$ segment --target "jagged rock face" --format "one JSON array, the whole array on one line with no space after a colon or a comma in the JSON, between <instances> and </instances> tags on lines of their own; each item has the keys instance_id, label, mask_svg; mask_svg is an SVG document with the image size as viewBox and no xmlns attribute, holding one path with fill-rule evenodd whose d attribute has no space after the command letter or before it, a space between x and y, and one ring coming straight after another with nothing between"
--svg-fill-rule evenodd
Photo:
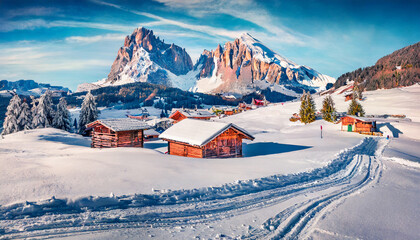
<instances>
[{"instance_id":1,"label":"jagged rock face","mask_svg":"<svg viewBox=\"0 0 420 240\"><path fill-rule=\"evenodd\" d=\"M106 81L107 84L115 84L119 81L125 82L132 81L144 81L163 84L170 86L172 85L170 77L166 70L175 75L183 75L192 70L193 66L191 59L185 49L173 44L166 44L153 34L153 31L147 29L143 28L137 28L131 35L126 37L124 42L124 46L119 49L117 56L111 68L111 70Z\"/></svg>"},{"instance_id":2,"label":"jagged rock face","mask_svg":"<svg viewBox=\"0 0 420 240\"><path fill-rule=\"evenodd\" d=\"M320 74L314 70L307 67L298 65L286 59L275 53L266 47L260 42L248 34L243 34L240 38L236 39L232 42L227 42L222 49L220 45L213 51L204 51L194 68L201 67L200 73L197 76L198 80L211 77L221 79L221 84L212 90L213 93L228 92L240 92L262 82L272 84L284 84L297 85L306 83L308 85L312 84L316 87L321 87L327 83L336 81L333 78ZM215 67L217 70L214 77L211 75Z\"/></svg>"}]
</instances>

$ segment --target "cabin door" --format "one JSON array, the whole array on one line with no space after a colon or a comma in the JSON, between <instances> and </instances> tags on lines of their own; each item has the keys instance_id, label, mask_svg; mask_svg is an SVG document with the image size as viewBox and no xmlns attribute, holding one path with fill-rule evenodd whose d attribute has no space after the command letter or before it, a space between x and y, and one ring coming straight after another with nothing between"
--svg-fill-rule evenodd
<instances>
[{"instance_id":1,"label":"cabin door","mask_svg":"<svg viewBox=\"0 0 420 240\"><path fill-rule=\"evenodd\" d=\"M348 132L352 132L352 125L348 125Z\"/></svg>"}]
</instances>

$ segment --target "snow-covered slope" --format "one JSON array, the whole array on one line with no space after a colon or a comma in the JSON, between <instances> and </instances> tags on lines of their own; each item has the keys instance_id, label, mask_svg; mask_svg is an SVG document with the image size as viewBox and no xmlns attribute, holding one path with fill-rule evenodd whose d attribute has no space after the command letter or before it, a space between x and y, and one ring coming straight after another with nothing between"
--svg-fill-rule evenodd
<instances>
[{"instance_id":1,"label":"snow-covered slope","mask_svg":"<svg viewBox=\"0 0 420 240\"><path fill-rule=\"evenodd\" d=\"M193 90L200 92L211 92L215 93L224 92L247 93L254 91L256 87L263 88L277 85L298 87L306 89L314 89L318 91L325 90L327 84L336 82L334 78L322 74L307 66L299 65L288 59L276 53L267 47L248 33L244 33L232 42L227 42L223 48L219 45L214 52L204 51L202 55L194 68L199 68L200 72L197 84Z\"/></svg>"},{"instance_id":2,"label":"snow-covered slope","mask_svg":"<svg viewBox=\"0 0 420 240\"><path fill-rule=\"evenodd\" d=\"M53 237L86 238L113 238L126 239L154 237L158 239L233 239L248 238L255 239L284 238L345 239L420 238L417 226L420 216L418 207L420 164L401 160L407 156L420 161L418 152L420 137L420 107L414 100L420 97L420 85L365 93L366 99L362 102L367 114L404 114L413 121L392 118L377 124L381 130L391 129L391 140L340 131L340 126L320 120L307 125L289 121L289 117L299 109L300 102L288 102L260 108L217 120L231 122L248 131L256 138L253 142L244 141L244 158L222 159L197 159L166 155L167 145L163 141L147 142L143 148L92 149L88 138L54 129L39 129L7 135L0 142L0 234L10 238ZM342 95L334 94L337 110L346 111L348 104ZM317 107L321 106L323 96L314 96ZM323 125L323 139L320 138L320 125ZM116 117L108 112L107 116Z\"/></svg>"}]
</instances>

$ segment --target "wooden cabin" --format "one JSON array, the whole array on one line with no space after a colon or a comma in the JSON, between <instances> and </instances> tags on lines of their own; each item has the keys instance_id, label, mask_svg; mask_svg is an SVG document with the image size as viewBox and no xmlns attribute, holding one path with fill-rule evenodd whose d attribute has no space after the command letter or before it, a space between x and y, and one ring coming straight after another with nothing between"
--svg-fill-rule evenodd
<instances>
[{"instance_id":1,"label":"wooden cabin","mask_svg":"<svg viewBox=\"0 0 420 240\"><path fill-rule=\"evenodd\" d=\"M215 114L206 110L200 109L174 109L173 108L172 113L169 117L169 118L174 120L174 123L177 123L185 119L193 119L208 120L216 116Z\"/></svg>"},{"instance_id":2,"label":"wooden cabin","mask_svg":"<svg viewBox=\"0 0 420 240\"><path fill-rule=\"evenodd\" d=\"M144 130L144 141L148 141L157 140L159 135L160 135L160 133L153 129L146 129L148 130Z\"/></svg>"},{"instance_id":3,"label":"wooden cabin","mask_svg":"<svg viewBox=\"0 0 420 240\"><path fill-rule=\"evenodd\" d=\"M353 93L348 93L350 94L346 94L345 97L345 101L348 101L353 99Z\"/></svg>"},{"instance_id":4,"label":"wooden cabin","mask_svg":"<svg viewBox=\"0 0 420 240\"><path fill-rule=\"evenodd\" d=\"M143 130L150 128L150 126L139 120L128 118L122 118L120 119L105 119L97 120L93 122L86 125L87 130L91 130L92 142L90 147L97 148L102 148L125 147L143 147L144 137Z\"/></svg>"},{"instance_id":5,"label":"wooden cabin","mask_svg":"<svg viewBox=\"0 0 420 240\"><path fill-rule=\"evenodd\" d=\"M367 134L377 132L376 125L376 121L367 118L354 116L350 115L348 115L341 118L341 124L342 122L341 130L344 131L353 132L357 132Z\"/></svg>"},{"instance_id":6,"label":"wooden cabin","mask_svg":"<svg viewBox=\"0 0 420 240\"><path fill-rule=\"evenodd\" d=\"M168 153L172 155L199 158L213 158L236 157L242 157L242 139L254 140L254 137L244 130L231 123L215 122L190 119L186 119L170 127L158 137L168 142Z\"/></svg>"}]
</instances>

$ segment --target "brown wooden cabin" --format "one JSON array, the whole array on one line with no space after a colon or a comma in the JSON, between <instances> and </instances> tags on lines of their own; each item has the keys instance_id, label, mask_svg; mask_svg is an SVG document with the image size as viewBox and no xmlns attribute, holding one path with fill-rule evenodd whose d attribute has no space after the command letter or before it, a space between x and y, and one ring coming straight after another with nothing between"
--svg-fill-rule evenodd
<instances>
[{"instance_id":1,"label":"brown wooden cabin","mask_svg":"<svg viewBox=\"0 0 420 240\"><path fill-rule=\"evenodd\" d=\"M122 118L120 119L107 119L97 120L93 122L86 125L88 130L90 129L91 131L92 140L91 147L96 148L128 147L143 147L144 140L143 137L143 133L144 129L150 128L150 126L139 120L128 118Z\"/></svg>"},{"instance_id":2,"label":"brown wooden cabin","mask_svg":"<svg viewBox=\"0 0 420 240\"><path fill-rule=\"evenodd\" d=\"M345 97L345 101L348 101L353 99L353 93L349 93L351 94L346 94Z\"/></svg>"},{"instance_id":3,"label":"brown wooden cabin","mask_svg":"<svg viewBox=\"0 0 420 240\"><path fill-rule=\"evenodd\" d=\"M212 117L216 117L216 115L206 110L200 109L173 109L172 113L169 117L169 118L174 120L173 124L174 123L177 123L185 119L190 118L188 119L193 119L208 120L212 118Z\"/></svg>"},{"instance_id":4,"label":"brown wooden cabin","mask_svg":"<svg viewBox=\"0 0 420 240\"><path fill-rule=\"evenodd\" d=\"M206 121L189 119L187 119L174 125L158 137L168 142L168 153L172 155L199 158L213 158L236 157L242 157L242 139L254 140L254 137L244 130L231 123L227 123Z\"/></svg>"},{"instance_id":5,"label":"brown wooden cabin","mask_svg":"<svg viewBox=\"0 0 420 240\"><path fill-rule=\"evenodd\" d=\"M354 116L350 115L348 115L341 118L341 124L342 122L341 130L343 131L365 133L372 133L377 132L376 125L376 121L367 118Z\"/></svg>"},{"instance_id":6,"label":"brown wooden cabin","mask_svg":"<svg viewBox=\"0 0 420 240\"><path fill-rule=\"evenodd\" d=\"M159 135L160 135L160 133L153 129L146 129L148 130L144 130L144 141L148 141L157 140Z\"/></svg>"}]
</instances>

